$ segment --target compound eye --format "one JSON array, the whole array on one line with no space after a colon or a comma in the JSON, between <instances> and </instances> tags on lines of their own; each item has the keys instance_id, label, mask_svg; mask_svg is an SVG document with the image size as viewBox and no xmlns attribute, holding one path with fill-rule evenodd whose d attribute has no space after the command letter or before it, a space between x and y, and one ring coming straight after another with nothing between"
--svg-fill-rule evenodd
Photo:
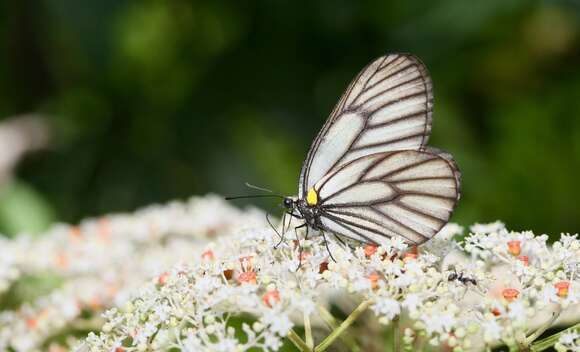
<instances>
[{"instance_id":1,"label":"compound eye","mask_svg":"<svg viewBox=\"0 0 580 352\"><path fill-rule=\"evenodd\" d=\"M285 198L284 201L284 206L287 208L291 208L293 204L293 203L292 199L288 198Z\"/></svg>"}]
</instances>

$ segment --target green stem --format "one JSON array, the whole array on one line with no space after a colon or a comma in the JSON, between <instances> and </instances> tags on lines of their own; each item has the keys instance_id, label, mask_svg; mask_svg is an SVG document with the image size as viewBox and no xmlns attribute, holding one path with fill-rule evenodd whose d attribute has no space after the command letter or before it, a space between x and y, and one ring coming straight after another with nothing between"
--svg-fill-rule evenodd
<instances>
[{"instance_id":1,"label":"green stem","mask_svg":"<svg viewBox=\"0 0 580 352\"><path fill-rule=\"evenodd\" d=\"M312 350L292 328L288 333L287 338L302 352L311 352Z\"/></svg>"},{"instance_id":2,"label":"green stem","mask_svg":"<svg viewBox=\"0 0 580 352\"><path fill-rule=\"evenodd\" d=\"M309 346L309 350L313 351L314 345L313 337L312 333L312 329L309 315L307 314L303 314L304 319L305 339L306 345Z\"/></svg>"},{"instance_id":3,"label":"green stem","mask_svg":"<svg viewBox=\"0 0 580 352\"><path fill-rule=\"evenodd\" d=\"M318 311L322 319L327 325L331 330L336 330L341 322L334 317L329 311L322 306L318 305ZM356 352L360 352L361 350L356 341L351 335L348 331L347 331L338 337L349 347L349 351Z\"/></svg>"},{"instance_id":4,"label":"green stem","mask_svg":"<svg viewBox=\"0 0 580 352\"><path fill-rule=\"evenodd\" d=\"M415 351L422 352L424 351L425 345L427 341L427 337L418 335L414 338L418 341L415 344Z\"/></svg>"},{"instance_id":5,"label":"green stem","mask_svg":"<svg viewBox=\"0 0 580 352\"><path fill-rule=\"evenodd\" d=\"M557 311L553 313L551 319L541 326L531 335L526 339L527 344L529 345L542 335L546 330L550 328L555 321L560 315L561 311L561 307L559 307Z\"/></svg>"},{"instance_id":6,"label":"green stem","mask_svg":"<svg viewBox=\"0 0 580 352\"><path fill-rule=\"evenodd\" d=\"M400 345L401 347L400 340L400 317L398 316L393 319L393 351L396 352L400 352Z\"/></svg>"},{"instance_id":7,"label":"green stem","mask_svg":"<svg viewBox=\"0 0 580 352\"><path fill-rule=\"evenodd\" d=\"M372 300L368 300L363 302L338 326L339 327L330 333L315 349L316 352L322 352L326 350L348 327L353 324L360 315L366 311L366 310L373 302Z\"/></svg>"},{"instance_id":8,"label":"green stem","mask_svg":"<svg viewBox=\"0 0 580 352\"><path fill-rule=\"evenodd\" d=\"M574 330L580 329L580 323L577 324L569 328L559 332L546 338L536 342L532 345L530 350L533 352L538 352L543 351L553 346L557 343L560 338L561 335L565 333L570 332Z\"/></svg>"}]
</instances>

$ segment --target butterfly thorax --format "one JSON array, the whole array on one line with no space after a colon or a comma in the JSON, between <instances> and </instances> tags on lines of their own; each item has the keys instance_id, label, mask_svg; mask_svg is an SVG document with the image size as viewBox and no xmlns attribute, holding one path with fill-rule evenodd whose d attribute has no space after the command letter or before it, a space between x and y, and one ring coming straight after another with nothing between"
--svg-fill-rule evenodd
<instances>
[{"instance_id":1,"label":"butterfly thorax","mask_svg":"<svg viewBox=\"0 0 580 352\"><path fill-rule=\"evenodd\" d=\"M315 230L319 230L321 226L320 219L320 210L318 205L310 205L307 201L303 199L299 199L296 203L296 208L308 225L311 228Z\"/></svg>"},{"instance_id":2,"label":"butterfly thorax","mask_svg":"<svg viewBox=\"0 0 580 352\"><path fill-rule=\"evenodd\" d=\"M306 224L311 228L318 231L321 227L320 212L320 208L318 202L317 195L315 199L312 192L309 192L306 198L307 199L297 198L293 198L287 197L284 201L284 205L294 216L305 220ZM297 212L298 214L294 213Z\"/></svg>"}]
</instances>

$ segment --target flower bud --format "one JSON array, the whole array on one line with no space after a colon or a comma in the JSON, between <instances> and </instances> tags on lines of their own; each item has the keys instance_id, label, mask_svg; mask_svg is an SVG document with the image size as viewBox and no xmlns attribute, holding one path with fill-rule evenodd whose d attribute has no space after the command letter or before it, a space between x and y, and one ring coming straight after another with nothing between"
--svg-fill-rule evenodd
<instances>
[{"instance_id":1,"label":"flower bud","mask_svg":"<svg viewBox=\"0 0 580 352\"><path fill-rule=\"evenodd\" d=\"M160 275L159 276L157 280L158 285L163 286L167 283L169 277L169 273L167 272L165 272Z\"/></svg>"},{"instance_id":2,"label":"flower bud","mask_svg":"<svg viewBox=\"0 0 580 352\"><path fill-rule=\"evenodd\" d=\"M238 277L238 282L241 284L247 283L252 284L256 284L257 282L257 276L255 272L251 271L246 271L248 272L242 272Z\"/></svg>"},{"instance_id":3,"label":"flower bud","mask_svg":"<svg viewBox=\"0 0 580 352\"><path fill-rule=\"evenodd\" d=\"M564 298L568 296L569 289L570 283L569 281L561 281L554 284L554 285L557 290L557 295L560 297Z\"/></svg>"},{"instance_id":4,"label":"flower bud","mask_svg":"<svg viewBox=\"0 0 580 352\"><path fill-rule=\"evenodd\" d=\"M274 289L267 292L262 296L262 300L267 306L271 308L274 302L275 303L276 303L280 301L280 295L278 290Z\"/></svg>"},{"instance_id":5,"label":"flower bud","mask_svg":"<svg viewBox=\"0 0 580 352\"><path fill-rule=\"evenodd\" d=\"M378 282L380 277L378 273L376 272L374 272L369 275L369 280L371 281L371 285L372 289L376 289L378 286Z\"/></svg>"},{"instance_id":6,"label":"flower bud","mask_svg":"<svg viewBox=\"0 0 580 352\"><path fill-rule=\"evenodd\" d=\"M502 293L503 297L509 302L511 302L518 298L519 294L519 292L517 289L511 288L507 288L502 291Z\"/></svg>"},{"instance_id":7,"label":"flower bud","mask_svg":"<svg viewBox=\"0 0 580 352\"><path fill-rule=\"evenodd\" d=\"M328 270L328 267L329 263L325 261L325 262L320 263L319 268L319 274L321 274Z\"/></svg>"},{"instance_id":8,"label":"flower bud","mask_svg":"<svg viewBox=\"0 0 580 352\"><path fill-rule=\"evenodd\" d=\"M419 255L415 253L411 253L407 252L408 253L404 253L403 258L403 262L406 263L413 260L416 260L418 256Z\"/></svg>"},{"instance_id":9,"label":"flower bud","mask_svg":"<svg viewBox=\"0 0 580 352\"><path fill-rule=\"evenodd\" d=\"M508 252L515 256L519 256L521 252L521 241L517 240L512 240L507 242L508 250Z\"/></svg>"},{"instance_id":10,"label":"flower bud","mask_svg":"<svg viewBox=\"0 0 580 352\"><path fill-rule=\"evenodd\" d=\"M214 260L215 258L214 252L210 249L208 249L201 254L201 258L204 260Z\"/></svg>"},{"instance_id":11,"label":"flower bud","mask_svg":"<svg viewBox=\"0 0 580 352\"><path fill-rule=\"evenodd\" d=\"M372 244L367 244L364 249L364 254L365 252L366 257L370 257L371 256L377 252L377 246Z\"/></svg>"},{"instance_id":12,"label":"flower bud","mask_svg":"<svg viewBox=\"0 0 580 352\"><path fill-rule=\"evenodd\" d=\"M223 271L223 274L226 280L230 280L233 276L233 270L231 269L227 269Z\"/></svg>"}]
</instances>

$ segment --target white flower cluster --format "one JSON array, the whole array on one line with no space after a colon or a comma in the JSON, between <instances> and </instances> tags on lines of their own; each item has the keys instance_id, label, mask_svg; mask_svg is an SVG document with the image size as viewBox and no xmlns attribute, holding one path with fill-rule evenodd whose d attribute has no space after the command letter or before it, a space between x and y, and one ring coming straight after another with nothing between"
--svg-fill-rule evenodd
<instances>
[{"instance_id":1,"label":"white flower cluster","mask_svg":"<svg viewBox=\"0 0 580 352\"><path fill-rule=\"evenodd\" d=\"M339 296L362 302L357 311L369 306L382 324L402 324L404 331L402 342L405 349L412 350L427 343L436 346L444 346L454 351L477 350L502 344L514 348L525 347L555 323L563 311L574 311L579 303L578 259L580 255L580 241L576 236L564 235L552 247L546 244L546 236L535 236L530 232L508 232L501 223L487 225L476 225L462 244L452 240L462 229L450 223L436 238L420 248L409 247L395 237L385 246L359 246L353 249L333 240L324 243L322 236L311 235L306 241L302 232L296 237L291 230L275 250L279 240L270 228L257 228L216 239L191 265L180 265L154 279L123 307L110 310L105 315L107 321L99 333L93 333L77 347L77 351L161 351L170 349L184 351L243 351L253 347L266 351L277 351L286 335L297 345L303 344L292 328L297 322L296 316L303 316L307 345L311 349L310 320L327 311L325 305ZM247 316L246 322L236 329L234 317Z\"/></svg>"},{"instance_id":2,"label":"white flower cluster","mask_svg":"<svg viewBox=\"0 0 580 352\"><path fill-rule=\"evenodd\" d=\"M146 208L133 214L113 215L86 221L77 226L57 225L41 237L22 236L0 242L0 302L6 309L0 313L0 350L61 352L76 344L77 351L240 351L254 348L265 351L277 351L288 339L302 350L313 350L312 327L323 333L325 323L331 331L315 350L322 351L339 338L350 347L361 342L345 333L344 329L369 307L379 322L400 331L402 348L416 350L427 344L457 351L476 350L500 345L526 347L551 326L574 323L579 318L580 288L579 270L580 242L577 236L564 235L552 245L546 244L547 236L535 236L530 232L508 232L503 224L474 225L462 243L453 239L463 231L461 227L450 223L432 240L422 247L409 247L397 238L380 247L355 243L344 244L329 238L328 245L315 233L287 231L284 242L266 225L264 213L255 210L239 211L215 195L184 202ZM52 291L28 301L6 304L22 282L31 277L56 277ZM329 303L349 311L353 304L360 304L343 323L328 313ZM578 340L576 333L565 333L556 346L559 350L573 349ZM294 330L295 324L305 328L304 341ZM87 331L95 331L82 341L76 340Z\"/></svg>"},{"instance_id":3,"label":"white flower cluster","mask_svg":"<svg viewBox=\"0 0 580 352\"><path fill-rule=\"evenodd\" d=\"M31 278L53 277L55 282L51 291L30 301L18 302L16 308L0 311L0 350L34 351L46 345L49 340L58 333L97 328L103 323L97 321L87 326L86 316L98 316L106 309L125 303L147 280L179 262L186 262L191 258L198 257L207 242L217 236L247 227L266 224L263 213L257 210L241 211L227 204L218 196L194 197L189 202L175 202L162 206L152 206L130 214L109 215L99 219L87 220L77 226L57 225L38 237L22 235L12 240L5 239L0 242L0 299L10 297L12 289Z\"/></svg>"},{"instance_id":4,"label":"white flower cluster","mask_svg":"<svg viewBox=\"0 0 580 352\"><path fill-rule=\"evenodd\" d=\"M558 352L575 351L575 352L580 351L580 329L575 331L566 332L562 334L558 342L554 347Z\"/></svg>"}]
</instances>

